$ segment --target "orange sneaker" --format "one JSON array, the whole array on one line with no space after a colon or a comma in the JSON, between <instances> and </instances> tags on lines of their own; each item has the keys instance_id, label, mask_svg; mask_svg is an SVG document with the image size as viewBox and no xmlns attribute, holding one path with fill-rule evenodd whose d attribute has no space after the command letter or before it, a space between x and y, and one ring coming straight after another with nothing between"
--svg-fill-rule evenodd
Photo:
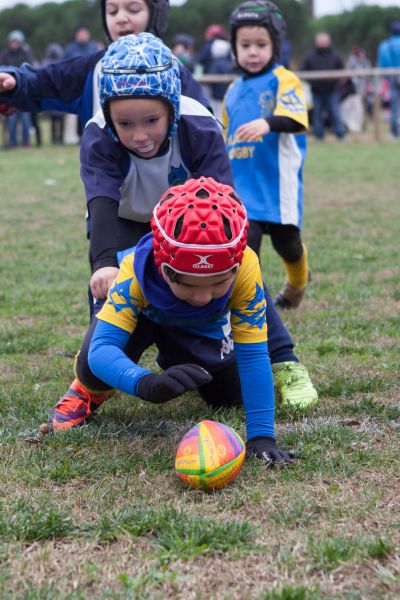
<instances>
[{"instance_id":1,"label":"orange sneaker","mask_svg":"<svg viewBox=\"0 0 400 600\"><path fill-rule=\"evenodd\" d=\"M84 424L90 417L95 410L109 398L111 391L101 392L95 394L91 393L76 379L75 379L66 393L50 412L48 419L48 425L49 429L54 431L65 430Z\"/></svg>"}]
</instances>

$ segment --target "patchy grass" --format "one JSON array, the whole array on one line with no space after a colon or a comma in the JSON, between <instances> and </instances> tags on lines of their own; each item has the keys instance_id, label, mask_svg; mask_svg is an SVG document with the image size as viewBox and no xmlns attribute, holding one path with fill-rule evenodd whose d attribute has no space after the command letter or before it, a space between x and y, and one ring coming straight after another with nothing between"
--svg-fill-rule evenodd
<instances>
[{"instance_id":1,"label":"patchy grass","mask_svg":"<svg viewBox=\"0 0 400 600\"><path fill-rule=\"evenodd\" d=\"M78 350L87 321L86 291L89 274L84 226L85 205L80 180L77 148L48 148L2 153L0 175L2 184L0 226L3 248L0 294L1 361L0 432L0 582L2 598L47 599L234 599L241 600L394 599L400 595L399 428L400 403L398 369L400 280L398 266L398 160L393 144L364 144L356 142L311 144L305 177L306 202L303 238L309 249L313 279L300 310L282 315L297 344L297 354L308 367L320 393L320 403L305 415L277 408L277 433L282 444L304 457L290 469L269 470L255 460L248 461L234 485L211 495L185 488L173 472L175 446L191 425L204 418L219 420L245 434L242 410L212 412L194 392L158 408L117 393L86 427L38 442L35 431L71 379L74 353ZM273 295L283 283L282 264L265 238L262 265ZM151 367L155 353L148 352L142 363Z\"/></svg>"}]
</instances>

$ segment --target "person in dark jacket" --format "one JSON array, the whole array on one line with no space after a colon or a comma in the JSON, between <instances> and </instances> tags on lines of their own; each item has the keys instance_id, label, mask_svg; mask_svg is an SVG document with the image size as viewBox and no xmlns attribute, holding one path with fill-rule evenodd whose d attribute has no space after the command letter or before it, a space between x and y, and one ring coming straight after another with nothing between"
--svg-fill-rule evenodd
<instances>
[{"instance_id":1,"label":"person in dark jacket","mask_svg":"<svg viewBox=\"0 0 400 600\"><path fill-rule=\"evenodd\" d=\"M378 66L382 68L400 68L400 21L394 21L390 27L391 36L381 42L378 48L378 56L377 58ZM391 128L391 132L393 139L397 139L400 135L399 115L400 115L400 76L392 76L388 78L390 88Z\"/></svg>"},{"instance_id":2,"label":"person in dark jacket","mask_svg":"<svg viewBox=\"0 0 400 600\"><path fill-rule=\"evenodd\" d=\"M63 144L64 126L64 114L60 111L48 111L47 114L50 120L51 128L51 141L53 145ZM63 59L64 51L61 45L57 43L49 43L46 49L45 56L41 66L47 66L58 62Z\"/></svg>"},{"instance_id":3,"label":"person in dark jacket","mask_svg":"<svg viewBox=\"0 0 400 600\"><path fill-rule=\"evenodd\" d=\"M25 46L25 37L22 31L16 30L10 32L7 38L8 44L7 48L0 54L0 63L9 67L19 67L24 63L33 63L33 56L28 47ZM29 112L15 112L7 117L7 121L8 139L7 148L16 148L18 144L17 136L18 130L18 122L20 122L22 127L22 145L29 148L30 142L30 130L31 122Z\"/></svg>"},{"instance_id":4,"label":"person in dark jacket","mask_svg":"<svg viewBox=\"0 0 400 600\"><path fill-rule=\"evenodd\" d=\"M227 34L222 26L217 24L211 24L205 31L205 42L200 51L198 59L198 63L202 66L204 74L217 75L231 74L234 70L234 63L232 58L231 49ZM209 93L213 112L218 120L222 120L222 102L228 87L228 83L214 83L209 86Z\"/></svg>"},{"instance_id":5,"label":"person in dark jacket","mask_svg":"<svg viewBox=\"0 0 400 600\"><path fill-rule=\"evenodd\" d=\"M64 52L64 59L70 59L75 58L79 56L86 56L94 53L98 50L98 46L91 39L91 35L89 29L82 25L80 25L75 28L74 35L74 40L67 45Z\"/></svg>"},{"instance_id":6,"label":"person in dark jacket","mask_svg":"<svg viewBox=\"0 0 400 600\"><path fill-rule=\"evenodd\" d=\"M340 112L340 103L338 91L338 85L339 81L336 79L317 79L310 81L313 98L313 122L314 132L318 140L324 139L324 115L327 114L333 129L338 139L343 139L345 135L345 129ZM315 38L315 47L306 55L302 68L305 71L324 71L335 70L344 68L342 58L332 45L330 35L325 32L318 32Z\"/></svg>"},{"instance_id":7,"label":"person in dark jacket","mask_svg":"<svg viewBox=\"0 0 400 600\"><path fill-rule=\"evenodd\" d=\"M185 33L179 33L174 36L171 47L173 53L179 60L189 71L193 73L194 69L194 50L195 42L194 37L190 35Z\"/></svg>"}]
</instances>

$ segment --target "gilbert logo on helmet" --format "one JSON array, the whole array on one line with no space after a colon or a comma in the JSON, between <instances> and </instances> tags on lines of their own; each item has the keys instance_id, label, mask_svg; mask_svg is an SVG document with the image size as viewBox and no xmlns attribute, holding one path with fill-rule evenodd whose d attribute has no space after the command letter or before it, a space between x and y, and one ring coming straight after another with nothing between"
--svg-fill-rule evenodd
<instances>
[{"instance_id":1,"label":"gilbert logo on helmet","mask_svg":"<svg viewBox=\"0 0 400 600\"><path fill-rule=\"evenodd\" d=\"M243 20L250 20L254 19L255 20L259 20L260 18L259 14L255 12L244 12L239 15L238 14L238 19Z\"/></svg>"},{"instance_id":2,"label":"gilbert logo on helmet","mask_svg":"<svg viewBox=\"0 0 400 600\"><path fill-rule=\"evenodd\" d=\"M200 259L198 263L194 263L192 266L193 268L202 269L212 269L214 266L214 264L209 263L207 260L212 254L204 256L195 254L195 256L196 256Z\"/></svg>"}]
</instances>

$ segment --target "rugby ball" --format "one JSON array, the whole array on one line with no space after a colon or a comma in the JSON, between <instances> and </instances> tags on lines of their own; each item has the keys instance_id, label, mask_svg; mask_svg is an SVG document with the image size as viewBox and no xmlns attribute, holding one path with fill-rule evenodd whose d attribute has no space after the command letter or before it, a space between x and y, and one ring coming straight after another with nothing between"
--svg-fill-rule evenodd
<instances>
[{"instance_id":1,"label":"rugby ball","mask_svg":"<svg viewBox=\"0 0 400 600\"><path fill-rule=\"evenodd\" d=\"M239 434L230 427L211 420L205 420L198 423L187 432L180 442L176 451L175 468L178 475L184 483L193 488L205 490L211 490L223 488L234 480L242 468L246 452L245 445Z\"/></svg>"}]
</instances>

